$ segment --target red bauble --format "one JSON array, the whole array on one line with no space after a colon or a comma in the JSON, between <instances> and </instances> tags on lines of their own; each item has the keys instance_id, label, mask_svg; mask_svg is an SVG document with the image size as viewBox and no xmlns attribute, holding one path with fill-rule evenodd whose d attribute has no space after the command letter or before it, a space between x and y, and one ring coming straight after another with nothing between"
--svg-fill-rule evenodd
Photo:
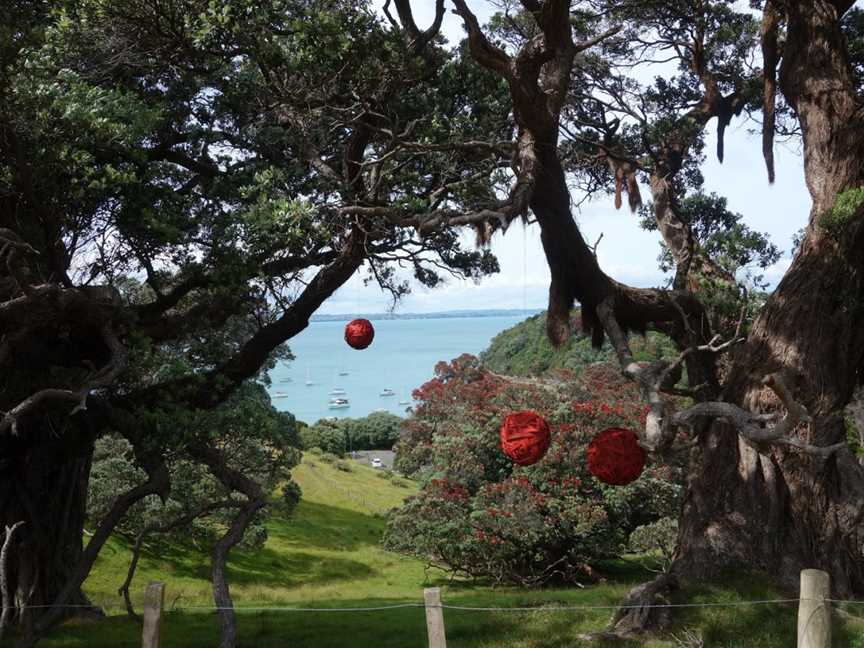
<instances>
[{"instance_id":1,"label":"red bauble","mask_svg":"<svg viewBox=\"0 0 864 648\"><path fill-rule=\"evenodd\" d=\"M540 415L532 411L521 411L507 415L500 429L500 436L501 446L504 453L516 463L525 466L533 464L540 460L549 448L551 438L549 425Z\"/></svg>"},{"instance_id":2,"label":"red bauble","mask_svg":"<svg viewBox=\"0 0 864 648\"><path fill-rule=\"evenodd\" d=\"M361 350L366 348L372 343L374 336L374 328L371 322L366 319L355 319L348 323L345 328L345 340L349 345L355 349Z\"/></svg>"},{"instance_id":3,"label":"red bauble","mask_svg":"<svg viewBox=\"0 0 864 648\"><path fill-rule=\"evenodd\" d=\"M625 485L635 480L641 475L645 461L645 453L639 444L636 434L630 430L621 428L609 428L597 434L589 444L587 454L589 471L596 477L607 484L616 485Z\"/></svg>"}]
</instances>

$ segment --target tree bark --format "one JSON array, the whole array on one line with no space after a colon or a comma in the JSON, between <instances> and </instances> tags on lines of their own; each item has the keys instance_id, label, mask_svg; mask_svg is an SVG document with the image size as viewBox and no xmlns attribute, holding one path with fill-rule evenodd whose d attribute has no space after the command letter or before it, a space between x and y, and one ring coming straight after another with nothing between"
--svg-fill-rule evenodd
<instances>
[{"instance_id":1,"label":"tree bark","mask_svg":"<svg viewBox=\"0 0 864 648\"><path fill-rule=\"evenodd\" d=\"M265 500L263 494L259 498L248 500L235 517L227 532L218 540L214 546L212 558L212 581L214 601L216 605L220 635L220 641L219 648L237 648L237 638L236 615L233 608L233 601L230 594L226 570L227 566L227 560L231 550L241 541L246 530L257 512L265 506Z\"/></svg>"},{"instance_id":2,"label":"tree bark","mask_svg":"<svg viewBox=\"0 0 864 648\"><path fill-rule=\"evenodd\" d=\"M864 342L864 229L861 205L828 228L825 221L842 191L863 186L864 129L835 4L824 0L808 2L785 0L783 10L788 32L782 55L779 86L802 122L806 179L813 201L807 233L789 270L758 317L744 346L739 349L727 384L726 400L756 412L776 409L777 401L759 382L764 375L780 371L813 418L812 425L799 427L800 436L814 445L830 445L845 440L844 411L861 376ZM864 595L864 471L848 447L825 459L786 448L750 446L719 422L704 433L683 506L676 569L681 577L708 576L724 565L739 563L766 570L792 589L802 568L820 568L830 573L835 596Z\"/></svg>"},{"instance_id":3,"label":"tree bark","mask_svg":"<svg viewBox=\"0 0 864 648\"><path fill-rule=\"evenodd\" d=\"M259 484L239 471L229 466L225 456L221 450L206 446L193 445L190 449L190 453L208 466L212 473L229 489L243 494L246 498L225 533L213 546L211 572L214 601L216 606L220 633L220 641L219 648L237 648L237 638L236 615L234 611L227 576L227 562L230 552L242 539L253 518L266 504L266 496Z\"/></svg>"},{"instance_id":4,"label":"tree bark","mask_svg":"<svg viewBox=\"0 0 864 648\"><path fill-rule=\"evenodd\" d=\"M57 598L82 555L82 541L86 500L86 488L92 452L92 438L79 430L72 430L56 439L46 431L40 431L41 440L35 443L17 438L3 438L0 452L0 526L10 525L18 521L26 522L18 533L19 542L14 561L10 561L8 577L14 600L15 613L13 621L26 633L46 610L38 608L29 610L25 605L49 605ZM67 601L68 605L90 605L78 588Z\"/></svg>"}]
</instances>

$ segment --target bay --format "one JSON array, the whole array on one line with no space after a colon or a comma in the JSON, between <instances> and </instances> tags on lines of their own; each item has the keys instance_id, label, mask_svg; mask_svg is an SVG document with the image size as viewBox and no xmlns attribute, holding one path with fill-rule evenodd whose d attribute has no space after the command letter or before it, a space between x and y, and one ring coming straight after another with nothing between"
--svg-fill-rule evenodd
<instances>
[{"instance_id":1,"label":"bay","mask_svg":"<svg viewBox=\"0 0 864 648\"><path fill-rule=\"evenodd\" d=\"M376 335L371 346L361 352L350 348L343 340L345 321L314 321L288 344L296 359L289 363L280 363L269 373L272 383L268 390L276 409L293 413L297 419L310 424L324 417L363 417L377 410L384 410L405 417L412 391L433 377L436 363L443 360L449 361L464 353L477 355L487 347L495 335L525 319L526 314L500 316L427 318L409 319L372 319ZM328 403L332 397L346 398L351 406L347 409L329 410ZM383 389L393 390L394 396L381 396ZM330 394L335 389L344 390L344 395Z\"/></svg>"}]
</instances>

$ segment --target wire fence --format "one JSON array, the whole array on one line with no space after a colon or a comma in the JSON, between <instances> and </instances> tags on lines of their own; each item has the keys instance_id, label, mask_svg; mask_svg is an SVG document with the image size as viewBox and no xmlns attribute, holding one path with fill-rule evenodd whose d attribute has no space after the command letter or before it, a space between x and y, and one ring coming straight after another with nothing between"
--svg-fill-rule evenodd
<instances>
[{"instance_id":1,"label":"wire fence","mask_svg":"<svg viewBox=\"0 0 864 648\"><path fill-rule=\"evenodd\" d=\"M421 602L411 602L374 606L350 607L312 607L237 605L232 607L221 607L213 605L185 605L173 607L171 611L216 611L229 609L239 612L249 611L262 612L266 611L300 613L331 613L378 612L402 609L440 609L470 612L532 612L643 609L706 608L739 607L790 604L806 601L828 602L838 604L864 605L864 601L855 600L835 599L782 598L732 601L673 603L661 603L645 605L605 604L548 605L542 603L532 606L476 606L447 604L433 605ZM102 603L67 605L27 605L23 609L43 609L50 608L73 609L114 608L126 608L122 602L113 601L109 603Z\"/></svg>"}]
</instances>

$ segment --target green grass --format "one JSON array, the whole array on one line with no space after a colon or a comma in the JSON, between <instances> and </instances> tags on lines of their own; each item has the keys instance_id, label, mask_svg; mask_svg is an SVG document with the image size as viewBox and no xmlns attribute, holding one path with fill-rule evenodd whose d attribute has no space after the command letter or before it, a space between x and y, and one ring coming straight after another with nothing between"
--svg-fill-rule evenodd
<instances>
[{"instance_id":1,"label":"green grass","mask_svg":"<svg viewBox=\"0 0 864 648\"><path fill-rule=\"evenodd\" d=\"M467 606L537 607L531 612L475 612L444 610L450 648L549 648L578 646L659 648L676 646L671 635L651 640L612 643L579 641L578 634L603 629L612 610L561 611L542 608L557 605L616 605L631 586L650 577L636 562L616 561L602 566L608 581L592 587L527 591L514 588L492 588L446 579L441 572L424 570L423 563L383 551L378 544L384 525L383 513L417 488L409 482L400 487L380 478L375 470L355 464L347 474L311 455L294 472L305 494L292 519L271 519L268 542L262 551L237 551L230 562L230 583L238 611L241 645L245 648L328 648L333 647L420 648L426 645L424 611L418 608L373 612L264 612L247 609L254 606L342 608L421 602L423 586L442 586L444 603ZM217 633L213 612L175 609L199 605L212 605L206 555L189 546L172 546L169 551L144 555L132 591L141 594L148 579L165 580L168 612L163 625L163 648L202 648L216 645ZM724 648L785 648L795 645L795 604L720 608L686 608L676 612L673 633L680 635L688 628L700 634L708 645ZM114 616L99 622L74 621L63 626L43 645L49 648L131 648L140 646L140 627L122 616ZM121 613L116 591L128 565L129 547L116 539L106 547L84 589L94 601L109 604L108 612ZM785 597L757 578L726 579L723 587L708 584L686 593L692 602L729 602ZM864 648L864 624L837 623L835 646Z\"/></svg>"}]
</instances>

